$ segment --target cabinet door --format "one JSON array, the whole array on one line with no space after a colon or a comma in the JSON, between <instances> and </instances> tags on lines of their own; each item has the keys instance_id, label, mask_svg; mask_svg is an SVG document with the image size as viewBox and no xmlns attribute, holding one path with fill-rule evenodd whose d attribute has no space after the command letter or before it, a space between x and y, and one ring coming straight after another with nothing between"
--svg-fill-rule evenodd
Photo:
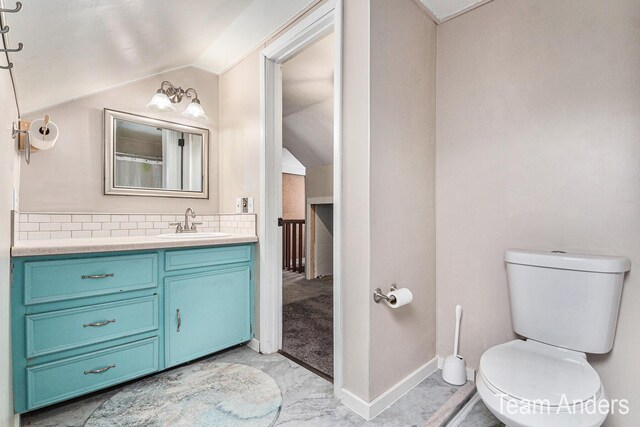
<instances>
[{"instance_id":1,"label":"cabinet door","mask_svg":"<svg viewBox=\"0 0 640 427\"><path fill-rule=\"evenodd\" d=\"M249 340L251 339L251 313L250 270L248 266L190 275L165 278L166 318L166 356L167 366L173 366Z\"/></svg>"}]
</instances>

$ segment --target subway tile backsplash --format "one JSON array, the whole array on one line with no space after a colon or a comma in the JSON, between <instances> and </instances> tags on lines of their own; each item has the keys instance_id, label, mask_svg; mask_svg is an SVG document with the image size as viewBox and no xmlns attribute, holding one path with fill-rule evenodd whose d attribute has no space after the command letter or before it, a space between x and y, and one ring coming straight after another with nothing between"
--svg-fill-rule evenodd
<instances>
[{"instance_id":1,"label":"subway tile backsplash","mask_svg":"<svg viewBox=\"0 0 640 427\"><path fill-rule=\"evenodd\" d=\"M37 213L22 212L14 214L14 241L23 240L37 240L83 238L149 236L175 232L176 227L169 224L175 222L184 222L184 214L169 214L163 213L143 214L69 213ZM196 216L196 218L188 218L190 222L203 223L197 226L200 231L256 235L256 214L206 214Z\"/></svg>"}]
</instances>

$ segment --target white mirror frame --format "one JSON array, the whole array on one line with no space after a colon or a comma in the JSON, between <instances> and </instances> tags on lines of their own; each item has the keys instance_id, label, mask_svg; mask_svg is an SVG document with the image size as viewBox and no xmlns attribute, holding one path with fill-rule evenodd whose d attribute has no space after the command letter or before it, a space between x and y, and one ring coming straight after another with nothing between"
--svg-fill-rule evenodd
<instances>
[{"instance_id":1,"label":"white mirror frame","mask_svg":"<svg viewBox=\"0 0 640 427\"><path fill-rule=\"evenodd\" d=\"M199 199L209 199L209 130L205 129L152 118L104 108L104 195L121 195L159 197L190 198ZM201 135L203 139L203 147L202 160L203 186L201 192L139 188L115 187L115 164L114 160L115 148L115 137L114 128L116 119L123 120L183 132Z\"/></svg>"}]
</instances>

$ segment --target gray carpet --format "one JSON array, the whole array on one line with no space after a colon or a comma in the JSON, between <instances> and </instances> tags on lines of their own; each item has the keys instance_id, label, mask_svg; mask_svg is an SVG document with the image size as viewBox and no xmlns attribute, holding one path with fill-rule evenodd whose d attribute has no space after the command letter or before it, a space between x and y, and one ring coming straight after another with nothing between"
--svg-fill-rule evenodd
<instances>
[{"instance_id":1,"label":"gray carpet","mask_svg":"<svg viewBox=\"0 0 640 427\"><path fill-rule=\"evenodd\" d=\"M304 279L304 275L284 272L283 279L283 351L327 375L333 377L333 284L331 276L308 281Z\"/></svg>"}]
</instances>

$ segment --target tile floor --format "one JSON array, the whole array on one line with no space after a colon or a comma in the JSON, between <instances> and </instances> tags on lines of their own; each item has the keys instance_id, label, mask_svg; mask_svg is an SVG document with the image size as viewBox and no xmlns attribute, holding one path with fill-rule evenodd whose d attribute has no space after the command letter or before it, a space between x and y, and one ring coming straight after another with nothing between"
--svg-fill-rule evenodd
<instances>
[{"instance_id":1,"label":"tile floor","mask_svg":"<svg viewBox=\"0 0 640 427\"><path fill-rule=\"evenodd\" d=\"M279 354L261 355L244 346L211 357L206 360L245 364L262 370L274 378L278 384L283 394L283 406L275 426L333 427L350 426L422 426L439 407L456 391L457 387L445 383L437 372L426 379L374 420L367 422L334 399L332 384ZM91 413L119 390L113 389L106 392L100 393L62 405L23 416L22 424L26 426L77 427L82 426ZM477 405L465 421L465 426L495 426L495 420L488 419L487 412Z\"/></svg>"}]
</instances>

